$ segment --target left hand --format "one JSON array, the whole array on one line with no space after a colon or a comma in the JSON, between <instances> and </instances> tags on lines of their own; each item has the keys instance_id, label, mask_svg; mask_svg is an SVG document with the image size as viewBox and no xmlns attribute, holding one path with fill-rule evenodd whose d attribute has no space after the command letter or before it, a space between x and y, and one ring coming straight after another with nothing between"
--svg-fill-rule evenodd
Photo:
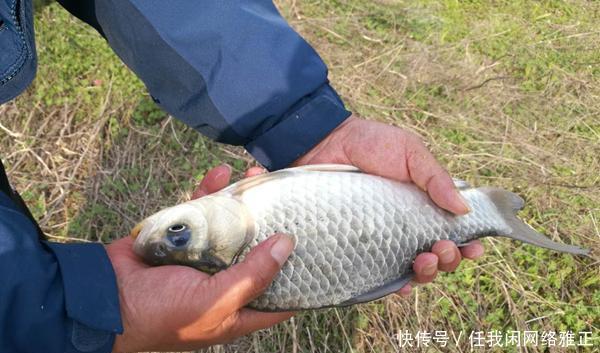
<instances>
[{"instance_id":1,"label":"left hand","mask_svg":"<svg viewBox=\"0 0 600 353\"><path fill-rule=\"evenodd\" d=\"M412 182L428 193L431 198L438 206L458 215L463 215L469 212L469 208L456 189L450 176L429 151L419 137L405 130L388 125L351 116L310 151L295 162L294 166L313 164L332 163L353 165L365 172L404 182ZM460 263L462 257L473 259L483 255L483 245L477 239L459 250L451 240L442 240L435 243L431 252L419 254L414 261L413 268L415 275L414 281L418 283L431 282L436 276L438 271L454 271ZM409 295L411 291L410 283L398 292L402 295Z\"/></svg>"},{"instance_id":2,"label":"left hand","mask_svg":"<svg viewBox=\"0 0 600 353\"><path fill-rule=\"evenodd\" d=\"M171 351L192 350L212 345L225 343L254 331L272 326L291 317L291 312L270 313L255 311L244 306L261 294L270 284L293 249L293 240L289 237L281 234L270 237L253 248L243 261L212 276L186 266L147 266L132 250L132 237L126 237L108 245L106 249L116 274L124 332L116 337L113 352L151 351ZM231 172L228 166L220 166L209 171L194 194L195 198L217 191L228 185ZM262 171L255 168L247 172L248 177Z\"/></svg>"}]
</instances>

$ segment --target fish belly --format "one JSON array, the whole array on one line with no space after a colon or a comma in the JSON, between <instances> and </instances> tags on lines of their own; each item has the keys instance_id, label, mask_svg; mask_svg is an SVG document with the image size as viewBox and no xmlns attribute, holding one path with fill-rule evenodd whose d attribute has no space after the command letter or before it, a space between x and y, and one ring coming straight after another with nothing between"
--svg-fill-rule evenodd
<instances>
[{"instance_id":1,"label":"fish belly","mask_svg":"<svg viewBox=\"0 0 600 353\"><path fill-rule=\"evenodd\" d=\"M347 172L310 172L277 179L246 190L241 196L255 220L256 235L250 245L255 245L276 233L284 233L294 236L296 243L295 250L266 292L249 305L259 310L274 311L298 309L310 309L335 306L411 274L412 263L417 254L429 250L436 240L449 239L459 244L482 236L499 234L510 231L495 206L484 193L471 188L461 192L473 210L467 215L456 217L434 205L427 195L412 184L400 183L367 174Z\"/></svg>"}]
</instances>

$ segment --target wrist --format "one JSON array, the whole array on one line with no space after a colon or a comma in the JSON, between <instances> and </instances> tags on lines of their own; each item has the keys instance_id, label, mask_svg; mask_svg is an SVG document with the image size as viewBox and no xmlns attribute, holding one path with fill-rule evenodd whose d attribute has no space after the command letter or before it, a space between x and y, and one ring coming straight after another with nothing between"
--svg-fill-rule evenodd
<instances>
[{"instance_id":1,"label":"wrist","mask_svg":"<svg viewBox=\"0 0 600 353\"><path fill-rule=\"evenodd\" d=\"M333 130L319 143L305 154L292 163L291 166L298 166L310 164L329 163L334 163L345 164L349 163L349 158L350 152L347 150L352 146L346 142L350 136L354 135L354 130L365 120L354 114L349 117Z\"/></svg>"},{"instance_id":2,"label":"wrist","mask_svg":"<svg viewBox=\"0 0 600 353\"><path fill-rule=\"evenodd\" d=\"M266 124L262 127L263 131L255 131L258 135L253 137L249 143L245 144L245 148L268 170L275 170L286 167L315 146L342 123L352 115L346 108L337 94L329 84L325 83L309 95L304 97L291 107L277 119L272 119L275 124L270 126Z\"/></svg>"}]
</instances>

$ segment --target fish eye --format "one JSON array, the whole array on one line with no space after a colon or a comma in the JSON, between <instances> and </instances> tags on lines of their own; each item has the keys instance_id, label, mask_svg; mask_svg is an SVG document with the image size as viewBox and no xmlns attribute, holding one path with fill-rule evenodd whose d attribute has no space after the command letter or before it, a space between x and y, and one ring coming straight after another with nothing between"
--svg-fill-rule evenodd
<instances>
[{"instance_id":1,"label":"fish eye","mask_svg":"<svg viewBox=\"0 0 600 353\"><path fill-rule=\"evenodd\" d=\"M168 231L172 233L178 233L183 231L187 229L186 225L180 224L175 224L177 225L173 225L168 228Z\"/></svg>"}]
</instances>

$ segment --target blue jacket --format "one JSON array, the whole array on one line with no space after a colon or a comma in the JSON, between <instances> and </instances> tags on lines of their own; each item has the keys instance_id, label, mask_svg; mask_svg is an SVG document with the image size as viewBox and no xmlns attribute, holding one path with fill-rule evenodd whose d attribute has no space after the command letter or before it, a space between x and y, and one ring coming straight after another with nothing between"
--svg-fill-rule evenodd
<instances>
[{"instance_id":1,"label":"blue jacket","mask_svg":"<svg viewBox=\"0 0 600 353\"><path fill-rule=\"evenodd\" d=\"M284 20L269 0L181 0L174 2L159 0L58 0L66 9L98 30L122 60L143 80L156 103L168 112L202 133L220 142L243 146L269 170L284 167L309 150L350 115L327 79L327 68L317 54ZM101 244L57 244L41 240L37 226L0 172L0 245L0 352L108 352L113 345L115 334L122 332L117 289L113 269ZM7 102L21 93L35 77L36 59L31 0L0 0L0 103Z\"/></svg>"}]
</instances>

